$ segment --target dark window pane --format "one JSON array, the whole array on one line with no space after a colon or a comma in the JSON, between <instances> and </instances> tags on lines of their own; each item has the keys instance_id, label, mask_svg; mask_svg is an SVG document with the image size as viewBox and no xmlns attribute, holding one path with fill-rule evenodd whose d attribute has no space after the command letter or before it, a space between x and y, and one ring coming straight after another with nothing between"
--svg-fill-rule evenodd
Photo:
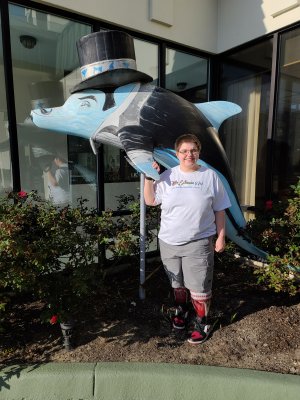
<instances>
[{"instance_id":1,"label":"dark window pane","mask_svg":"<svg viewBox=\"0 0 300 400\"><path fill-rule=\"evenodd\" d=\"M21 180L22 189L26 191L37 190L41 196L52 199L57 204L76 203L76 199L81 196L90 200L91 207L95 206L96 202L95 171L95 158L87 141L72 136L62 135L49 130L36 128L28 117L32 109L43 107L52 107L61 106L70 95L69 89L80 81L79 64L76 46L76 41L82 36L91 32L90 26L72 21L32 9L10 4L9 9L13 72L18 136ZM57 185L53 183L52 177L56 181ZM87 178L93 176L94 181Z\"/></svg>"},{"instance_id":2,"label":"dark window pane","mask_svg":"<svg viewBox=\"0 0 300 400\"><path fill-rule=\"evenodd\" d=\"M137 66L137 70L145 73L149 75L153 78L153 84L157 84L158 80L158 46L155 44L138 39L134 38L134 43L136 58Z\"/></svg>"},{"instance_id":3,"label":"dark window pane","mask_svg":"<svg viewBox=\"0 0 300 400\"><path fill-rule=\"evenodd\" d=\"M207 59L171 49L167 47L166 52L166 88L186 99L194 103L203 102L207 101L207 72L208 64Z\"/></svg>"},{"instance_id":4,"label":"dark window pane","mask_svg":"<svg viewBox=\"0 0 300 400\"><path fill-rule=\"evenodd\" d=\"M238 194L241 204L247 206L262 206L265 199L267 140L267 130L272 60L272 39L235 53L224 60L221 66L220 86L222 99L239 104L242 108L242 112L224 123L220 130L220 136L225 148L230 164Z\"/></svg>"},{"instance_id":5,"label":"dark window pane","mask_svg":"<svg viewBox=\"0 0 300 400\"><path fill-rule=\"evenodd\" d=\"M274 135L273 185L273 189L274 195L280 198L285 197L290 192L290 185L295 183L300 175L300 73L300 29L282 35L280 54L280 67L279 86L277 110L277 116Z\"/></svg>"},{"instance_id":6,"label":"dark window pane","mask_svg":"<svg viewBox=\"0 0 300 400\"><path fill-rule=\"evenodd\" d=\"M12 189L12 176L11 171L10 148L9 137L7 115L7 111L5 86L2 47L0 49L0 195ZM2 39L1 20L0 21L0 43L2 43Z\"/></svg>"}]
</instances>

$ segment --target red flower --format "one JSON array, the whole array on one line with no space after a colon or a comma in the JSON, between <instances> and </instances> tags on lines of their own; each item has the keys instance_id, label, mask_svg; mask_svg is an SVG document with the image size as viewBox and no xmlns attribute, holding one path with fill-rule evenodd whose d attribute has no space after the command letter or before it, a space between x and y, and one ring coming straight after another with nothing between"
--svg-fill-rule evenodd
<instances>
[{"instance_id":1,"label":"red flower","mask_svg":"<svg viewBox=\"0 0 300 400\"><path fill-rule=\"evenodd\" d=\"M23 198L27 197L27 192L23 191L19 191L21 192L18 192L18 196L21 198Z\"/></svg>"},{"instance_id":2,"label":"red flower","mask_svg":"<svg viewBox=\"0 0 300 400\"><path fill-rule=\"evenodd\" d=\"M267 200L265 203L265 210L267 211L272 210L273 206L273 201L271 200Z\"/></svg>"},{"instance_id":3,"label":"red flower","mask_svg":"<svg viewBox=\"0 0 300 400\"><path fill-rule=\"evenodd\" d=\"M57 315L53 315L50 319L49 323L53 325L56 324L58 321L58 316Z\"/></svg>"}]
</instances>

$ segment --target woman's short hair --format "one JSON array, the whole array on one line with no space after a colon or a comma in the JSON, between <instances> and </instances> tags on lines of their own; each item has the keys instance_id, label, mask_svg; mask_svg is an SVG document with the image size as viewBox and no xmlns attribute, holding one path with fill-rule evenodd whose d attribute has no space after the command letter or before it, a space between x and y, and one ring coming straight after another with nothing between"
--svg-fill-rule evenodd
<instances>
[{"instance_id":1,"label":"woman's short hair","mask_svg":"<svg viewBox=\"0 0 300 400\"><path fill-rule=\"evenodd\" d=\"M193 134L183 134L176 139L175 144L175 150L177 153L179 149L183 142L190 142L195 144L198 150L201 151L201 143L199 139Z\"/></svg>"}]
</instances>

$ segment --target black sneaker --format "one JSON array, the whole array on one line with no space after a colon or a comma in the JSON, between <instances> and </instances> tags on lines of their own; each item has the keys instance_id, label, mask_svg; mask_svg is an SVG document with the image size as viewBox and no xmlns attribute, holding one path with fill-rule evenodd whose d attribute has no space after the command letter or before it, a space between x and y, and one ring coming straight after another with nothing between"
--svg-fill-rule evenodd
<instances>
[{"instance_id":1,"label":"black sneaker","mask_svg":"<svg viewBox=\"0 0 300 400\"><path fill-rule=\"evenodd\" d=\"M211 332L213 327L210 325L201 323L200 321L196 319L195 322L194 329L191 334L191 336L187 341L191 344L200 344L206 341L208 338Z\"/></svg>"},{"instance_id":2,"label":"black sneaker","mask_svg":"<svg viewBox=\"0 0 300 400\"><path fill-rule=\"evenodd\" d=\"M175 311L174 315L172 317L172 323L174 328L177 329L185 329L187 323L188 315L188 311L184 310L182 306L178 306Z\"/></svg>"}]
</instances>

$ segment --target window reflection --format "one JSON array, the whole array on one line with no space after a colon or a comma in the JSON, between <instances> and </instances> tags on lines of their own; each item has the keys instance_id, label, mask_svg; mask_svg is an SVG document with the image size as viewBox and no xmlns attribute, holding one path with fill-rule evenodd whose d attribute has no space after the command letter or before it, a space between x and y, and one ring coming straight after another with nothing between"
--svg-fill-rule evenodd
<instances>
[{"instance_id":1,"label":"window reflection","mask_svg":"<svg viewBox=\"0 0 300 400\"><path fill-rule=\"evenodd\" d=\"M155 44L138 39L135 38L134 41L135 52L136 56L137 68L140 71L145 73L149 75L153 78L153 84L158 84L158 46Z\"/></svg>"},{"instance_id":2,"label":"window reflection","mask_svg":"<svg viewBox=\"0 0 300 400\"><path fill-rule=\"evenodd\" d=\"M90 204L93 208L96 203L95 176L95 162L91 163L90 159L95 158L90 147L84 145L78 146L81 140L72 136L62 135L49 130L36 128L29 117L31 110L35 108L44 108L61 106L70 95L69 89L75 85L80 79L78 71L79 64L76 46L76 41L82 36L91 32L90 26L72 21L39 11L10 4L9 8L13 71L20 165L21 183L22 189L26 191L37 190L42 197L51 199L57 204L61 202L75 204L77 198L81 196L90 200ZM93 182L86 180L87 173L92 167ZM77 149L76 158L74 149Z\"/></svg>"},{"instance_id":3,"label":"window reflection","mask_svg":"<svg viewBox=\"0 0 300 400\"><path fill-rule=\"evenodd\" d=\"M277 117L274 135L273 188L274 195L280 198L288 196L290 189L290 185L295 184L300 174L300 137L299 133L300 127L300 29L298 29L282 35L281 46L281 51L279 85L277 109Z\"/></svg>"},{"instance_id":4,"label":"window reflection","mask_svg":"<svg viewBox=\"0 0 300 400\"><path fill-rule=\"evenodd\" d=\"M139 180L139 175L133 167L128 163L125 151L113 146L105 145L103 146L104 152L104 179L106 183L121 182L131 182Z\"/></svg>"},{"instance_id":5,"label":"window reflection","mask_svg":"<svg viewBox=\"0 0 300 400\"><path fill-rule=\"evenodd\" d=\"M90 142L82 138L70 136L68 138L68 153L69 157L68 160L70 179L70 186L73 202L80 197L87 199L92 207L95 207L95 197L97 189L96 178L96 157L91 150Z\"/></svg>"},{"instance_id":6,"label":"window reflection","mask_svg":"<svg viewBox=\"0 0 300 400\"><path fill-rule=\"evenodd\" d=\"M8 127L7 114L5 83L4 76L3 57L3 53L1 48L0 55L0 195L12 189L11 159L10 158L10 148ZM0 44L2 41L1 19L0 21Z\"/></svg>"},{"instance_id":7,"label":"window reflection","mask_svg":"<svg viewBox=\"0 0 300 400\"><path fill-rule=\"evenodd\" d=\"M166 88L174 92L189 101L195 103L207 101L207 73L208 63L206 59L168 48L166 50Z\"/></svg>"},{"instance_id":8,"label":"window reflection","mask_svg":"<svg viewBox=\"0 0 300 400\"><path fill-rule=\"evenodd\" d=\"M234 102L241 106L242 112L224 123L220 130L220 136L228 157L235 184L240 201L245 207L252 206L262 207L265 201L266 189L267 130L272 61L272 40L268 40L228 56L221 65L221 99Z\"/></svg>"},{"instance_id":9,"label":"window reflection","mask_svg":"<svg viewBox=\"0 0 300 400\"><path fill-rule=\"evenodd\" d=\"M120 149L112 146L109 146L105 145L104 148L104 176L105 182L118 182L121 180L120 167Z\"/></svg>"},{"instance_id":10,"label":"window reflection","mask_svg":"<svg viewBox=\"0 0 300 400\"><path fill-rule=\"evenodd\" d=\"M138 196L139 182L139 175L133 167L127 162L125 151L115 147L107 145L103 145L104 163L104 178L105 184L104 188L105 200L105 209L116 210L118 209L118 197L125 194L132 195L136 197Z\"/></svg>"}]
</instances>

